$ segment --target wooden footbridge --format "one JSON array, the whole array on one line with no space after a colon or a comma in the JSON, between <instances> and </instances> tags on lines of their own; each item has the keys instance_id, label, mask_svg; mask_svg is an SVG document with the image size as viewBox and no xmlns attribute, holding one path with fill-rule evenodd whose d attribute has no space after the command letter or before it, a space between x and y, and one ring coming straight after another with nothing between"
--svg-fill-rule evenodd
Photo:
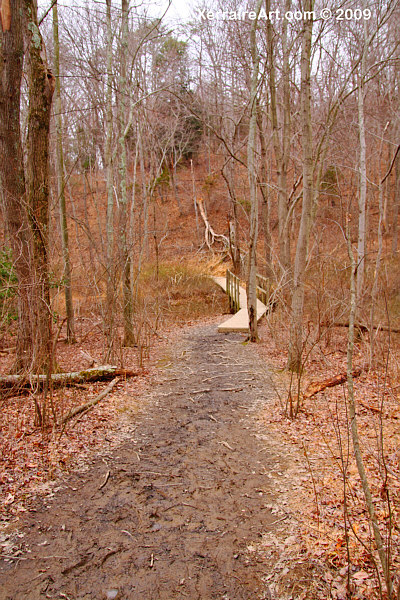
<instances>
[{"instance_id":1,"label":"wooden footbridge","mask_svg":"<svg viewBox=\"0 0 400 600\"><path fill-rule=\"evenodd\" d=\"M247 299L246 290L240 286L240 282L239 278L227 269L226 277L213 277L214 281L228 294L230 310L234 313L233 316L218 326L218 331L222 333L231 332L243 332L247 333L249 330L249 322L247 306ZM269 303L270 293L270 284L267 278L257 274L257 321L267 312Z\"/></svg>"}]
</instances>

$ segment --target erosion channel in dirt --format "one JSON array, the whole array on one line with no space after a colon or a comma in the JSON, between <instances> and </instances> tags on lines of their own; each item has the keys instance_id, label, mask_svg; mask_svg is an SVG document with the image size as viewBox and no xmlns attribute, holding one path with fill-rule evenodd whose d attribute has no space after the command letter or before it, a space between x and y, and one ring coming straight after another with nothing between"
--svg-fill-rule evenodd
<instances>
[{"instance_id":1,"label":"erosion channel in dirt","mask_svg":"<svg viewBox=\"0 0 400 600\"><path fill-rule=\"evenodd\" d=\"M40 598L80 600L111 598L143 600L180 599L260 600L271 597L266 583L271 567L267 559L254 549L264 532L272 532L278 537L283 535L281 519L271 511L289 460L279 456L279 442L260 430L256 417L261 402L264 408L272 394L265 368L241 334L217 334L215 323L187 328L171 349L149 391L150 399L134 424L132 436L115 451L98 457L88 471L73 474L51 499L46 499L22 519L19 526L24 552L15 560L0 560L0 600L35 600Z\"/></svg>"}]
</instances>

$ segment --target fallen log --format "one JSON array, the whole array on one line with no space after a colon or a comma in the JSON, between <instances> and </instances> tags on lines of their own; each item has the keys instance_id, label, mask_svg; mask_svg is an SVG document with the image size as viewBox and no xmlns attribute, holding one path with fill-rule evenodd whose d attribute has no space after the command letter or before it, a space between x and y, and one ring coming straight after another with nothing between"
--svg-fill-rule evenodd
<instances>
[{"instance_id":1,"label":"fallen log","mask_svg":"<svg viewBox=\"0 0 400 600\"><path fill-rule=\"evenodd\" d=\"M118 382L120 380L118 376L111 381L111 382L103 391L90 401L84 404L78 406L70 410L67 414L62 420L61 423L64 424L74 417L84 412L86 412L92 408L102 400L105 396L109 394Z\"/></svg>"},{"instance_id":2,"label":"fallen log","mask_svg":"<svg viewBox=\"0 0 400 600\"><path fill-rule=\"evenodd\" d=\"M400 333L400 329L381 325L374 325L371 329L392 333ZM320 325L328 327L349 328L349 322L334 322L330 323L324 322ZM364 324L359 324L355 323L354 328L359 330L360 332L367 333L370 331L370 327Z\"/></svg>"},{"instance_id":3,"label":"fallen log","mask_svg":"<svg viewBox=\"0 0 400 600\"><path fill-rule=\"evenodd\" d=\"M386 407L380 407L382 408L369 404L368 404L360 400L358 402L359 406L360 404L363 408L367 409L376 414L379 414L386 418L399 419L400 419L400 411L397 409L395 409L390 412L389 411Z\"/></svg>"},{"instance_id":4,"label":"fallen log","mask_svg":"<svg viewBox=\"0 0 400 600\"><path fill-rule=\"evenodd\" d=\"M115 366L106 365L87 369L78 372L60 373L55 373L51 375L51 381L54 386L65 386L102 380L106 380L111 379L116 376L125 377L133 377L138 376L140 372L126 369L120 369ZM47 383L47 376L43 374L27 376L25 373L21 375L8 375L0 376L0 389L16 389L20 390L41 388Z\"/></svg>"},{"instance_id":5,"label":"fallen log","mask_svg":"<svg viewBox=\"0 0 400 600\"><path fill-rule=\"evenodd\" d=\"M382 412L381 408L365 403L364 402L359 400L358 403L363 407L377 414L382 414Z\"/></svg>"},{"instance_id":6,"label":"fallen log","mask_svg":"<svg viewBox=\"0 0 400 600\"><path fill-rule=\"evenodd\" d=\"M331 378L318 382L310 383L307 388L303 395L303 399L308 399L327 388L342 384L346 382L347 378L347 373L342 373ZM353 378L358 377L362 371L362 367L357 367L352 373Z\"/></svg>"}]
</instances>

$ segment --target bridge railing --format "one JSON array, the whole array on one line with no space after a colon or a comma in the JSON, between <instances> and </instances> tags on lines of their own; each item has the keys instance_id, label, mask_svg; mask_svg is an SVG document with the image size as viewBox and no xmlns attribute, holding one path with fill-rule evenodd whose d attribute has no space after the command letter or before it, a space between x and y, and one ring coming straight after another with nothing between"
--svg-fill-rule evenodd
<instances>
[{"instance_id":1,"label":"bridge railing","mask_svg":"<svg viewBox=\"0 0 400 600\"><path fill-rule=\"evenodd\" d=\"M229 300L229 307L231 312L235 313L240 309L239 292L240 279L229 270L226 270L226 290ZM270 301L271 287L269 279L259 274L256 275L257 291L257 297L264 305L268 307Z\"/></svg>"},{"instance_id":2,"label":"bridge railing","mask_svg":"<svg viewBox=\"0 0 400 600\"><path fill-rule=\"evenodd\" d=\"M228 270L226 272L226 292L228 296L229 302L229 307L231 312L234 313L238 312L240 308L239 291L239 285L240 281L238 277Z\"/></svg>"},{"instance_id":3,"label":"bridge railing","mask_svg":"<svg viewBox=\"0 0 400 600\"><path fill-rule=\"evenodd\" d=\"M257 284L257 298L266 306L270 305L269 304L271 289L271 285L269 279L261 275L257 274L256 276Z\"/></svg>"}]
</instances>

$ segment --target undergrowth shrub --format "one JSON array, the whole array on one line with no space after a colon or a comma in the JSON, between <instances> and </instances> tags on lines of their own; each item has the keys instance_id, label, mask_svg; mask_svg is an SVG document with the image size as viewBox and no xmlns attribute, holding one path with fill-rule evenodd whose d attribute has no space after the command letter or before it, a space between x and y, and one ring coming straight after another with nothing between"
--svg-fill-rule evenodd
<instances>
[{"instance_id":1,"label":"undergrowth shrub","mask_svg":"<svg viewBox=\"0 0 400 600\"><path fill-rule=\"evenodd\" d=\"M159 325L163 324L184 323L190 321L227 312L227 299L223 293L209 277L193 266L162 263L157 270L154 265L150 264L143 269L140 276L138 300L139 305L146 305L147 313L156 317Z\"/></svg>"}]
</instances>

